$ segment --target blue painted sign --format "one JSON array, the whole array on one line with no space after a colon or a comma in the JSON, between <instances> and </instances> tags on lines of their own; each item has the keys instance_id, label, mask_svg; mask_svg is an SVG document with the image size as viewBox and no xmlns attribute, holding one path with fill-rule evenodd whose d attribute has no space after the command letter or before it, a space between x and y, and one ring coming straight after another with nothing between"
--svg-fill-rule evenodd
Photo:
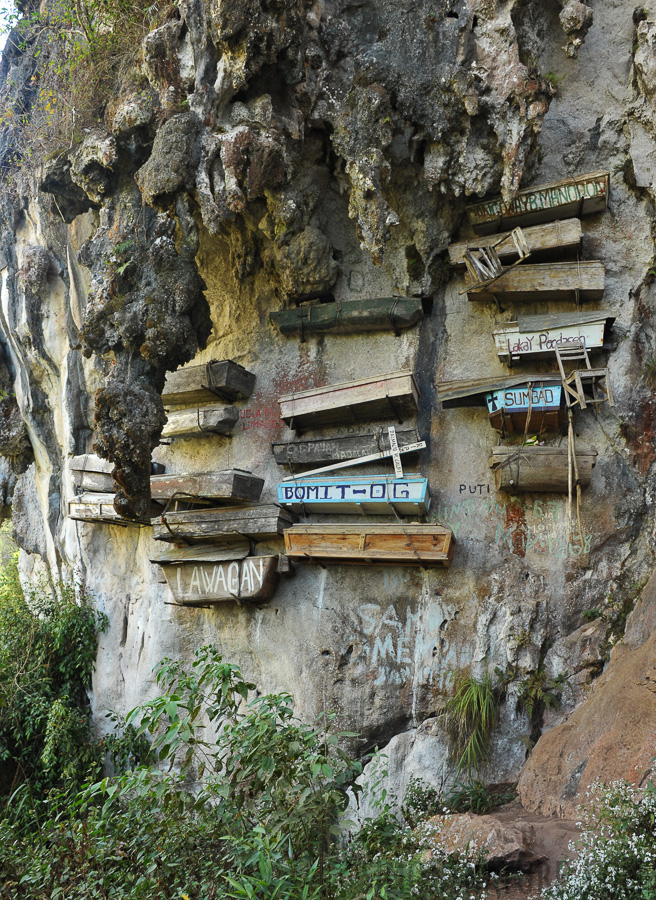
<instances>
[{"instance_id":1,"label":"blue painted sign","mask_svg":"<svg viewBox=\"0 0 656 900\"><path fill-rule=\"evenodd\" d=\"M490 413L497 412L502 409L507 412L517 412L538 411L556 410L560 407L562 390L561 385L544 385L538 384L530 388L526 385L517 386L509 389L496 391L486 394L486 401Z\"/></svg>"},{"instance_id":2,"label":"blue painted sign","mask_svg":"<svg viewBox=\"0 0 656 900\"><path fill-rule=\"evenodd\" d=\"M430 492L427 479L419 475L408 475L398 479L392 475L374 475L370 476L348 476L328 478L311 478L303 479L300 475L296 480L278 483L278 500L281 505L302 512L342 512L414 515L426 513L430 506Z\"/></svg>"}]
</instances>

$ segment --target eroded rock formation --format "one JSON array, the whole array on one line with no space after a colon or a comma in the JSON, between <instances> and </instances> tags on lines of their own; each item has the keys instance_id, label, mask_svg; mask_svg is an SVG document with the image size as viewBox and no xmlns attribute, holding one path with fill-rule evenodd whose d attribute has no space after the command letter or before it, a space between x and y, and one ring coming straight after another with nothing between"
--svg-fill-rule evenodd
<instances>
[{"instance_id":1,"label":"eroded rock formation","mask_svg":"<svg viewBox=\"0 0 656 900\"><path fill-rule=\"evenodd\" d=\"M413 772L436 784L453 777L447 738L436 712L454 670L502 672L509 681L486 775L490 782L517 778L533 741L540 739L521 781L528 786L544 759L567 759L536 801L522 788L528 806L569 813L586 778L579 751L596 726L591 699L615 691L615 674L637 657L610 648L622 638L627 613L653 570L654 430L653 223L656 147L654 17L619 0L592 10L582 3L488 0L279 3L250 0L184 0L141 41L140 54L97 120L14 178L1 199L2 304L0 322L6 354L7 397L1 401L0 454L9 459L2 502L12 493L24 572L82 577L111 621L101 643L93 693L99 724L105 707L126 711L153 691L151 668L163 656L188 656L197 645L210 640L264 689L291 690L304 717L332 708L360 733L358 747L388 744L391 787L401 792ZM271 459L270 441L289 436L276 412L280 394L403 368L414 368L421 393L417 425L429 447L418 463L433 485L431 520L452 527L457 543L453 566L445 571L297 567L266 608L175 609L150 560L155 550L149 529L75 523L66 517L72 455L96 450L114 463L118 511L141 522L148 518L151 458L175 472L244 467L267 479L263 499L271 503L281 471ZM507 200L522 186L595 170L611 171L611 210L585 220L582 256L604 261L607 286L603 304L617 319L610 369L617 406L577 418L577 440L596 446L599 457L582 509L583 541L573 539L564 497L497 493L486 460L496 436L479 410L442 410L434 395L437 380L505 374L489 334L517 311L467 301L443 254L458 229L470 240L462 212L469 199L498 192ZM200 362L233 358L257 374L256 386L231 440L210 436L161 444L166 413L160 397L166 373L191 360ZM433 302L420 327L402 334L326 336L296 343L271 330L268 311L323 292L342 300L407 293ZM4 104L22 113L34 108L38 42L11 42L2 62ZM567 674L559 707L527 711L520 685L531 676L553 679ZM6 167L21 153L20 132L6 120L0 138L0 158Z\"/></svg>"}]
</instances>

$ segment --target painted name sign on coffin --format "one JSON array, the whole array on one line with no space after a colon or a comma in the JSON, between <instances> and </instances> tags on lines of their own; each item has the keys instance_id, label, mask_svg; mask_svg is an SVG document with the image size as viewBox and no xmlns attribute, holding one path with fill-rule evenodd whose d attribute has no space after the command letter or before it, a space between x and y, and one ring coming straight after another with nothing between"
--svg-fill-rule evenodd
<instances>
[{"instance_id":1,"label":"painted name sign on coffin","mask_svg":"<svg viewBox=\"0 0 656 900\"><path fill-rule=\"evenodd\" d=\"M233 600L263 601L271 597L279 579L277 556L256 556L242 559L222 562L192 562L173 565L162 565L164 575L177 603L191 605L203 602L215 602Z\"/></svg>"},{"instance_id":2,"label":"painted name sign on coffin","mask_svg":"<svg viewBox=\"0 0 656 900\"><path fill-rule=\"evenodd\" d=\"M326 478L299 479L278 484L278 501L282 505L295 510L318 512L366 512L388 514L396 513L409 515L423 514L430 508L430 493L427 479L415 474L397 478L391 475L357 476Z\"/></svg>"},{"instance_id":3,"label":"painted name sign on coffin","mask_svg":"<svg viewBox=\"0 0 656 900\"><path fill-rule=\"evenodd\" d=\"M552 409L556 409L560 407L562 389L560 385L538 386L529 388L528 386L520 386L505 390L496 391L486 394L486 401L490 414L502 409L512 412L521 412L530 410L541 411Z\"/></svg>"}]
</instances>

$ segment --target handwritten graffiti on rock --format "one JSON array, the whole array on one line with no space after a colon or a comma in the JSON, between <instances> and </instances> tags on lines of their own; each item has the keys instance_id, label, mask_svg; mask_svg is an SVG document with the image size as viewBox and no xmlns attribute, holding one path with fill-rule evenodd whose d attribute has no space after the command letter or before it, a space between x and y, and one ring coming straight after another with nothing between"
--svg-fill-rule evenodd
<instances>
[{"instance_id":1,"label":"handwritten graffiti on rock","mask_svg":"<svg viewBox=\"0 0 656 900\"><path fill-rule=\"evenodd\" d=\"M385 607L371 602L358 607L362 635L359 639L362 643L364 654L367 660L368 676L374 679L374 684L404 684L417 676L424 684L433 680L434 659L444 641L442 633L448 621L447 615L439 604L435 603L420 611L414 611L409 608L399 614L392 603Z\"/></svg>"}]
</instances>

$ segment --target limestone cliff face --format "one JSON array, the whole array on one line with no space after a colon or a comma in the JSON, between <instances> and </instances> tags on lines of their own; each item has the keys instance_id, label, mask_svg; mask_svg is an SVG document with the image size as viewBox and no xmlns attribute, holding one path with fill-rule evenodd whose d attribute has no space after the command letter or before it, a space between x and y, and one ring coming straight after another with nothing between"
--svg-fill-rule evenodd
<instances>
[{"instance_id":1,"label":"limestone cliff face","mask_svg":"<svg viewBox=\"0 0 656 900\"><path fill-rule=\"evenodd\" d=\"M448 768L446 738L433 716L451 670L517 669L501 714L488 780L516 779L525 762L528 744L583 702L653 567L654 424L653 373L653 209L656 174L655 22L623 1L588 6L511 0L280 3L242 0L181 0L175 15L144 38L137 69L107 106L103 122L1 195L0 246L3 258L0 322L7 360L0 440L24 573L82 578L110 619L102 638L92 698L100 729L105 708L126 711L153 691L151 668L164 655L185 657L210 640L265 690L289 690L306 718L330 708L362 735L360 746L389 743L391 777L401 789L412 772L437 783ZM415 370L421 394L417 426L429 445L418 461L434 492L430 520L452 528L458 542L450 570L298 566L265 608L177 609L149 560L154 551L151 529L74 522L66 517L72 455L95 449L114 463L120 512L141 520L148 514L150 457L172 472L202 472L239 466L266 478L263 500L273 501L282 470L272 460L270 441L291 436L277 416L277 397L286 392L406 368ZM467 302L445 263L445 249L461 227L467 198L498 193L509 199L519 187L603 168L611 172L610 211L584 220L583 256L604 261L607 287L602 305L618 318L609 364L617 406L577 417L577 434L600 453L582 509L584 539L571 541L564 496L497 494L486 458L497 437L479 410L442 410L436 398L437 380L504 374L490 332L513 318L513 310ZM255 394L243 403L233 438L210 436L159 444L165 414L160 395L167 370L213 359L234 359L257 375ZM329 335L300 342L277 334L267 315L301 297L326 291L343 300L403 293L432 299L432 313L403 335ZM571 675L561 708L531 722L517 702L517 680L537 669ZM5 97L29 104L34 61L29 48L4 53ZM592 627L582 617L591 608L603 614ZM0 148L6 161L12 145L6 132Z\"/></svg>"}]
</instances>

